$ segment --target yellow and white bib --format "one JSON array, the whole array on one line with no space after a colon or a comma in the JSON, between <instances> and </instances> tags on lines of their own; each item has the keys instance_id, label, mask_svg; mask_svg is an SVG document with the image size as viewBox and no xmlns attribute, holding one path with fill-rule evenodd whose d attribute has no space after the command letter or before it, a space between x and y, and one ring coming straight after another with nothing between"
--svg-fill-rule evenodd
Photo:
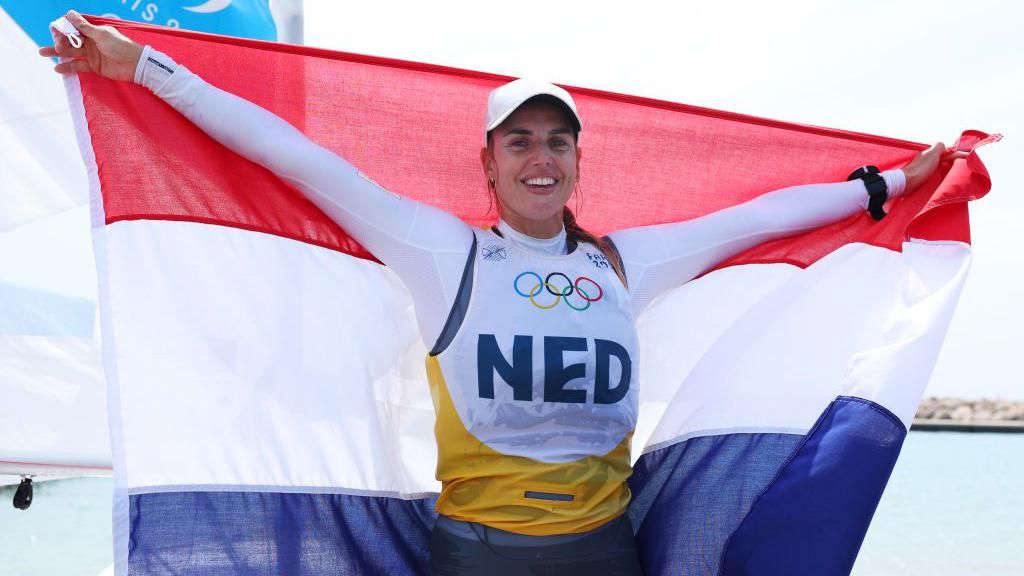
<instances>
[{"instance_id":1,"label":"yellow and white bib","mask_svg":"<svg viewBox=\"0 0 1024 576\"><path fill-rule=\"evenodd\" d=\"M630 441L637 417L637 337L626 290L601 252L590 244L581 244L568 255L554 256L531 253L489 231L479 231L464 277L460 294L441 339L427 359L427 370L437 417L438 477L443 486L436 511L457 520L476 522L512 532L533 535L576 533L593 529L621 515L629 501Z\"/></svg>"}]
</instances>

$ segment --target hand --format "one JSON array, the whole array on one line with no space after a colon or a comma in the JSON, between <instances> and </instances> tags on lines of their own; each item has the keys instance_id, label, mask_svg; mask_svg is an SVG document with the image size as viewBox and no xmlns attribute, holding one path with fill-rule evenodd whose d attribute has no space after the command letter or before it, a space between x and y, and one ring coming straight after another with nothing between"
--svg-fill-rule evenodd
<instances>
[{"instance_id":1,"label":"hand","mask_svg":"<svg viewBox=\"0 0 1024 576\"><path fill-rule=\"evenodd\" d=\"M948 150L941 141L921 152L906 165L902 169L906 177L906 184L905 193L909 193L926 181L930 178L942 160L953 160L967 157L968 152L957 150Z\"/></svg>"},{"instance_id":2,"label":"hand","mask_svg":"<svg viewBox=\"0 0 1024 576\"><path fill-rule=\"evenodd\" d=\"M60 56L63 60L53 68L59 74L74 74L82 72L93 72L114 80L133 81L137 64L144 48L123 35L111 26L93 26L75 11L69 11L65 17L80 31L83 40L81 48L74 48L63 34L57 33L54 45L40 48L39 55L46 57Z\"/></svg>"}]
</instances>

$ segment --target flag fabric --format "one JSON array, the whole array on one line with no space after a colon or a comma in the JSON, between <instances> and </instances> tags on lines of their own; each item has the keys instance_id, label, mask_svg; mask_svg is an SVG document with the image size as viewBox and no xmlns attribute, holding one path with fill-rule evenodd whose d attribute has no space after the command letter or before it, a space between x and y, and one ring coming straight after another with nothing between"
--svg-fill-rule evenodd
<instances>
[{"instance_id":1,"label":"flag fabric","mask_svg":"<svg viewBox=\"0 0 1024 576\"><path fill-rule=\"evenodd\" d=\"M52 44L49 23L71 9L125 19L210 32L270 40L276 39L276 29L266 0L141 2L117 0L0 0L0 30L5 38L0 50L12 79L0 88L0 147L4 152L0 157L0 182L3 186L4 210L0 211L0 232L86 203L88 187L84 173L73 159L77 156L66 104L59 80L52 72L52 63L37 57L38 47Z\"/></svg>"},{"instance_id":2,"label":"flag fabric","mask_svg":"<svg viewBox=\"0 0 1024 576\"><path fill-rule=\"evenodd\" d=\"M427 350L418 335L408 292L397 278L313 205L270 173L221 147L142 87L83 75L66 83L89 178L115 476L114 547L118 574L426 574L436 483L432 408L423 363ZM631 518L647 574L839 574L849 572L938 354L970 261L967 202L987 193L990 179L977 154L943 166L921 189L892 203L889 216L877 223L864 213L808 233L763 244L657 299L637 320L640 337L640 422L634 436ZM437 205L478 226L495 221L478 161L486 93L508 78L422 64L121 23L124 33L172 56L208 81L273 111L395 193ZM586 89L570 88L585 122L579 221L599 235L621 228L693 218L789 185L843 180L859 164L900 167L925 146L882 137L795 124ZM971 151L989 136L968 130L955 146Z\"/></svg>"},{"instance_id":3,"label":"flag fabric","mask_svg":"<svg viewBox=\"0 0 1024 576\"><path fill-rule=\"evenodd\" d=\"M0 0L0 61L4 62L7 79L0 87L0 367L0 473L54 475L110 472L110 444L107 431L106 397L96 319L97 299L94 260L91 247L88 204L89 183L81 163L63 83L52 69L54 61L38 57L38 48L53 43L48 24L70 8L206 31L273 39L277 33L266 0L135 2L115 0Z\"/></svg>"}]
</instances>

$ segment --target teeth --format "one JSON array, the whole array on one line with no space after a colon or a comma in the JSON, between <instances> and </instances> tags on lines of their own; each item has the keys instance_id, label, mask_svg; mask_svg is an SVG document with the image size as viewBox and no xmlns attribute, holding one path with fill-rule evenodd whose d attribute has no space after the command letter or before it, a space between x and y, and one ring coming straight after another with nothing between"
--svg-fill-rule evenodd
<instances>
[{"instance_id":1,"label":"teeth","mask_svg":"<svg viewBox=\"0 0 1024 576\"><path fill-rule=\"evenodd\" d=\"M555 178L545 177L543 178L531 178L526 180L525 182L527 185L540 186L544 186L551 185L555 184Z\"/></svg>"}]
</instances>

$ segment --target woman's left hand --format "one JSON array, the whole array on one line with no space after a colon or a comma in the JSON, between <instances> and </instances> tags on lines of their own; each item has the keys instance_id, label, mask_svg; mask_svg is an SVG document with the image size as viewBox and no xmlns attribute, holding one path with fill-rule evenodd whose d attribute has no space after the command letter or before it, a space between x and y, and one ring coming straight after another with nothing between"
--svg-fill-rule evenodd
<instances>
[{"instance_id":1,"label":"woman's left hand","mask_svg":"<svg viewBox=\"0 0 1024 576\"><path fill-rule=\"evenodd\" d=\"M931 177L941 161L966 158L969 152L958 150L947 150L943 142L937 142L927 149L921 152L905 166L902 169L906 177L906 184L905 193L910 193Z\"/></svg>"}]
</instances>

